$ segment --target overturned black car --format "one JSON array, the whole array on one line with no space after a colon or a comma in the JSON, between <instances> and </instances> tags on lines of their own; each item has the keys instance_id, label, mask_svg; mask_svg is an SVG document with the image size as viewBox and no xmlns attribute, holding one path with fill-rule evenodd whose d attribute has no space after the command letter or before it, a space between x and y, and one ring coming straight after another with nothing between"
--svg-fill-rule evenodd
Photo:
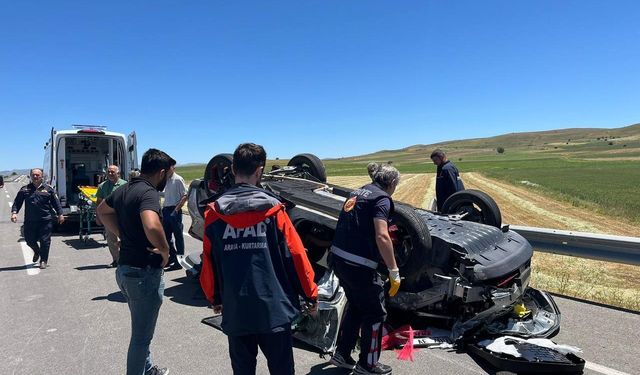
<instances>
[{"instance_id":1,"label":"overturned black car","mask_svg":"<svg viewBox=\"0 0 640 375\"><path fill-rule=\"evenodd\" d=\"M452 339L458 340L480 331L490 335L512 335L528 338L553 336L559 329L560 313L551 296L530 287L532 247L521 235L502 225L500 210L492 198L480 191L466 190L452 195L444 204L442 214L396 202L395 210L389 228L400 273L404 278L397 296L387 299L388 307L402 315L435 320L450 328ZM287 211L305 246L316 273L320 291L320 316L313 329L309 324L306 334L308 341L325 351L331 351L344 305L346 300L337 280L326 266L326 259L340 211L351 190L327 183L324 166L318 158L310 154L301 154L291 158L287 166L264 174L261 183L262 187L278 195L287 206ZM233 183L230 154L219 154L212 158L206 168L204 178L192 181L189 191L188 206L192 222L189 232L193 237L203 239L203 202L212 195L225 189ZM181 261L188 274L196 275L201 254L194 253Z\"/></svg>"}]
</instances>

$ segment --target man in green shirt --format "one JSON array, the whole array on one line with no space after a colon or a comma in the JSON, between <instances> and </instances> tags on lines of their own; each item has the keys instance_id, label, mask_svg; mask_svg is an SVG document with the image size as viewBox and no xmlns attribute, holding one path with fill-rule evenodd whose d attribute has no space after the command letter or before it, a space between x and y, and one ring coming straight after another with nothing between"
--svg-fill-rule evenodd
<instances>
[{"instance_id":1,"label":"man in green shirt","mask_svg":"<svg viewBox=\"0 0 640 375\"><path fill-rule=\"evenodd\" d=\"M119 167L115 165L109 165L107 172L107 179L99 185L96 194L97 201L96 207L115 190L127 183L128 182L120 178L120 174ZM118 238L116 235L105 228L105 234L109 250L113 260L110 266L115 268L117 265L119 250Z\"/></svg>"}]
</instances>

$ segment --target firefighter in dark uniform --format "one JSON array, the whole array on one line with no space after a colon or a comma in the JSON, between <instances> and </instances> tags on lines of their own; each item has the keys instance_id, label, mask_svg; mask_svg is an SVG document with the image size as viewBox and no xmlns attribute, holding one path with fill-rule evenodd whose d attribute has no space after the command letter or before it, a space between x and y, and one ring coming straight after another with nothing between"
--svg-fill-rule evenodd
<instances>
[{"instance_id":1,"label":"firefighter in dark uniform","mask_svg":"<svg viewBox=\"0 0 640 375\"><path fill-rule=\"evenodd\" d=\"M394 257L393 246L388 230L388 221L393 212L393 202L391 198L401 176L395 167L386 164L368 167L373 182L352 192L344 205L339 217L333 243L331 247L329 263L338 277L347 297L348 303L338 337L337 348L330 361L333 365L351 370L356 374L391 374L391 367L379 362L381 348L382 328L386 315L384 289L384 282L377 269L382 259L388 269L390 285L389 296L394 297L400 286L400 274ZM361 351L357 363L349 355L355 347L359 331L361 335L360 343Z\"/></svg>"},{"instance_id":2,"label":"firefighter in dark uniform","mask_svg":"<svg viewBox=\"0 0 640 375\"><path fill-rule=\"evenodd\" d=\"M436 196L437 212L441 211L445 201L452 195L457 192L465 189L464 185L461 178L458 170L452 162L448 160L446 155L441 149L435 149L430 156L430 158L437 167L436 184Z\"/></svg>"},{"instance_id":3,"label":"firefighter in dark uniform","mask_svg":"<svg viewBox=\"0 0 640 375\"><path fill-rule=\"evenodd\" d=\"M17 214L25 202L24 229L24 235L27 245L34 251L33 262L37 262L40 258L40 268L44 270L47 266L50 246L50 239L53 226L52 220L53 220L52 214L53 210L57 216L58 223L62 224L64 221L61 204L54 190L48 185L43 183L43 171L37 168L30 171L31 183L22 187L17 194L12 207L11 222L17 222Z\"/></svg>"}]
</instances>

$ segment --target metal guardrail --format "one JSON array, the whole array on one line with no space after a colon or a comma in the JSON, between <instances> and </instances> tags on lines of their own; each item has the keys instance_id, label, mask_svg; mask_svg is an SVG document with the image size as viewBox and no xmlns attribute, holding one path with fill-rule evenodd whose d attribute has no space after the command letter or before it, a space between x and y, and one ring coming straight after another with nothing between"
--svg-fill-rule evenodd
<instances>
[{"instance_id":1,"label":"metal guardrail","mask_svg":"<svg viewBox=\"0 0 640 375\"><path fill-rule=\"evenodd\" d=\"M640 238L636 237L620 236L542 228L511 225L508 227L515 231L527 239L536 251L548 252L558 254L635 265L640 265Z\"/></svg>"}]
</instances>

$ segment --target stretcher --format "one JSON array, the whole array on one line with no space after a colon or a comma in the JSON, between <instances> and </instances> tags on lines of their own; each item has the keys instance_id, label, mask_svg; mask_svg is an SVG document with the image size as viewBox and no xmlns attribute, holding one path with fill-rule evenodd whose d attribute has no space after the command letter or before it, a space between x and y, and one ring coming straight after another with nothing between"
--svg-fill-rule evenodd
<instances>
[{"instance_id":1,"label":"stretcher","mask_svg":"<svg viewBox=\"0 0 640 375\"><path fill-rule=\"evenodd\" d=\"M80 189L78 207L80 212L79 233L80 240L86 243L88 240L90 234L95 233L102 233L104 236L104 227L96 225L96 204L97 200L96 195L98 187L92 186L78 186L79 191Z\"/></svg>"}]
</instances>

